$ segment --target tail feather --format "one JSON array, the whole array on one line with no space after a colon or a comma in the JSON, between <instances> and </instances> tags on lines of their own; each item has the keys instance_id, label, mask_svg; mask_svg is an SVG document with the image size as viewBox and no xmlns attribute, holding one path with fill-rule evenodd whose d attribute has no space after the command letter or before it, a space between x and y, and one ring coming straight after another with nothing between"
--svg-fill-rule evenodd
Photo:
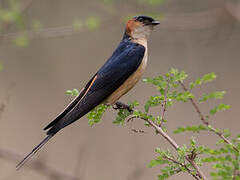
<instances>
[{"instance_id":1,"label":"tail feather","mask_svg":"<svg viewBox=\"0 0 240 180\"><path fill-rule=\"evenodd\" d=\"M25 158L17 164L16 169L17 170L19 170L29 159L43 147L54 135L55 134L51 134L49 135L40 142L26 157L25 155Z\"/></svg>"}]
</instances>

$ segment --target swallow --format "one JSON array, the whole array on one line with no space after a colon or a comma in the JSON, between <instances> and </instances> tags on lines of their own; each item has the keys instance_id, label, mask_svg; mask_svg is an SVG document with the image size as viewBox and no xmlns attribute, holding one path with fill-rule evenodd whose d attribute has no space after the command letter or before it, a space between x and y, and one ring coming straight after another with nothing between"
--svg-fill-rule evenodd
<instances>
[{"instance_id":1,"label":"swallow","mask_svg":"<svg viewBox=\"0 0 240 180\"><path fill-rule=\"evenodd\" d=\"M48 131L46 132L47 136L21 161L17 164L16 169L19 169L58 132L65 127L71 124L82 117L98 105L102 103L110 105L114 105L118 99L128 92L140 79L147 65L148 54L147 41L149 36L156 25L160 24L160 22L155 20L151 17L145 16L135 16L127 22L124 34L122 39L118 46L111 56L106 62L89 81L80 93L58 116L43 129Z\"/></svg>"}]
</instances>

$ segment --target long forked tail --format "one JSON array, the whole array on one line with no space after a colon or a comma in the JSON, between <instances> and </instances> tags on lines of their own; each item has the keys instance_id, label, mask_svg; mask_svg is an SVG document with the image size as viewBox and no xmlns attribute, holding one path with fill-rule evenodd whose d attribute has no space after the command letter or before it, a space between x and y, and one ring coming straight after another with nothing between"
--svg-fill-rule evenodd
<instances>
[{"instance_id":1,"label":"long forked tail","mask_svg":"<svg viewBox=\"0 0 240 180\"><path fill-rule=\"evenodd\" d=\"M17 164L16 169L17 170L19 170L29 159L43 147L54 135L55 134L51 134L49 135L40 142L26 157L25 155L25 158Z\"/></svg>"}]
</instances>

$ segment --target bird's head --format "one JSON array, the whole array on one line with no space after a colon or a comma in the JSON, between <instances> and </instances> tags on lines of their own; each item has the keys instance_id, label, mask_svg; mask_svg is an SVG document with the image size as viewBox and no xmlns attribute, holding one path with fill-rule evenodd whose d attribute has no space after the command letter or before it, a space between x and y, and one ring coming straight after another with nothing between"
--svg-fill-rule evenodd
<instances>
[{"instance_id":1,"label":"bird's head","mask_svg":"<svg viewBox=\"0 0 240 180\"><path fill-rule=\"evenodd\" d=\"M151 17L147 16L137 16L135 17L134 17L127 22L126 29L126 34L131 37L135 39L147 38L150 34L154 27L155 26L159 24L160 24L160 22L155 20Z\"/></svg>"}]
</instances>

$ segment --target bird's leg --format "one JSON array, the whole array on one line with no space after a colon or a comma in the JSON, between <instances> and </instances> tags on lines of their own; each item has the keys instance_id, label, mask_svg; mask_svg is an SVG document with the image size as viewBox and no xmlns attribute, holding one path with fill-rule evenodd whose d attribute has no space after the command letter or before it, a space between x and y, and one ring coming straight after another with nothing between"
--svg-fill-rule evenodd
<instances>
[{"instance_id":1,"label":"bird's leg","mask_svg":"<svg viewBox=\"0 0 240 180\"><path fill-rule=\"evenodd\" d=\"M133 113L133 109L128 105L118 101L112 106L113 108L113 109L117 110L121 109L125 109L129 111L129 113L133 114L131 113ZM131 122L130 129L132 131L136 133L145 133L145 131L143 130L132 128L132 124L134 120L136 117L131 117L126 121L127 123Z\"/></svg>"},{"instance_id":2,"label":"bird's leg","mask_svg":"<svg viewBox=\"0 0 240 180\"><path fill-rule=\"evenodd\" d=\"M113 107L113 108L117 110L118 109L127 109L131 114L133 112L132 108L128 105L121 102L117 101Z\"/></svg>"}]
</instances>

